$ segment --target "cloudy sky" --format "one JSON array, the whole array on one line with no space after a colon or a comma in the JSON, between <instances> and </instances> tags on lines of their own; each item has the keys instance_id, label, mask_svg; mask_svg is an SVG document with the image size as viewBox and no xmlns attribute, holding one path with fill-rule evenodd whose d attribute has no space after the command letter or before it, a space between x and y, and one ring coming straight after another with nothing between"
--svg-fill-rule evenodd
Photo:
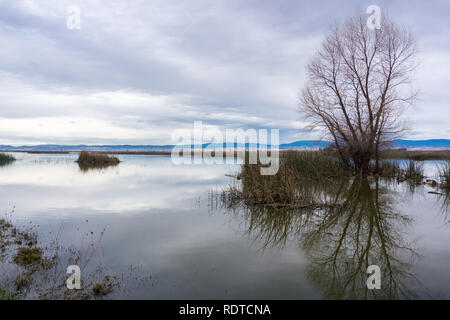
<instances>
[{"instance_id":1,"label":"cloudy sky","mask_svg":"<svg viewBox=\"0 0 450 320\"><path fill-rule=\"evenodd\" d=\"M305 65L317 49L330 26L374 4L378 5L397 22L410 28L418 40L420 66L414 74L415 86L422 91L415 107L407 116L413 130L404 136L411 139L450 138L450 25L448 21L449 1L372 1L228 0L157 0L135 1L103 0L0 0L0 144L18 145L47 143L70 144L169 144L174 129L193 127L194 120L202 120L205 126L217 128L280 128L281 142L318 138L313 134L306 134L301 130L305 125L297 111L298 92L305 82ZM81 13L81 29L67 29L67 8L71 5L79 6Z\"/></svg>"}]
</instances>

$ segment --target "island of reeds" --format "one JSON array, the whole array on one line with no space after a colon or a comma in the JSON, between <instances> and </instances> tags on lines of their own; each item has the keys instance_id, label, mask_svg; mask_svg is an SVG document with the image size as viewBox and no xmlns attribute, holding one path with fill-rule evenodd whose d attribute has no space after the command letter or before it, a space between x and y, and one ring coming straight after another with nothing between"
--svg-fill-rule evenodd
<instances>
[{"instance_id":1,"label":"island of reeds","mask_svg":"<svg viewBox=\"0 0 450 320\"><path fill-rule=\"evenodd\" d=\"M81 170L85 171L91 169L100 169L118 165L120 161L117 157L108 155L104 153L99 152L85 151L81 151L78 158L77 162Z\"/></svg>"},{"instance_id":2,"label":"island of reeds","mask_svg":"<svg viewBox=\"0 0 450 320\"><path fill-rule=\"evenodd\" d=\"M0 153L0 166L6 165L10 164L16 160L15 157L14 157L11 155L3 153Z\"/></svg>"},{"instance_id":3,"label":"island of reeds","mask_svg":"<svg viewBox=\"0 0 450 320\"><path fill-rule=\"evenodd\" d=\"M374 160L370 162L367 173L363 174L353 166L342 161L335 153L326 150L316 151L290 151L280 152L280 167L276 175L260 175L260 164L243 164L239 173L236 177L239 182L235 182L228 186L221 194L222 200L228 204L242 203L246 205L261 205L273 207L298 208L315 208L328 207L341 204L331 201L327 195L326 190L334 185L341 186L345 180L350 182L356 179L363 179L371 181L388 181L398 183L405 183L412 188L426 184L443 190L448 194L450 177L450 161L439 167L439 174L435 177L425 177L423 161L408 159L388 159L380 160L376 169Z\"/></svg>"}]
</instances>

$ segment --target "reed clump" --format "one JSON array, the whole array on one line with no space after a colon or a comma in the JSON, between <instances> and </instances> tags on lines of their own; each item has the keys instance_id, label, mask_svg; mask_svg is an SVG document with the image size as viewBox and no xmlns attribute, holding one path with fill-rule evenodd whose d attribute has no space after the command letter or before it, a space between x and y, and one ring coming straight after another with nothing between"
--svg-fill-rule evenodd
<instances>
[{"instance_id":1,"label":"reed clump","mask_svg":"<svg viewBox=\"0 0 450 320\"><path fill-rule=\"evenodd\" d=\"M442 165L439 166L438 169L439 186L443 189L448 192L450 191L450 161L448 161Z\"/></svg>"},{"instance_id":2,"label":"reed clump","mask_svg":"<svg viewBox=\"0 0 450 320\"><path fill-rule=\"evenodd\" d=\"M77 161L79 165L82 170L87 170L93 168L105 168L111 166L115 166L119 164L120 160L116 157L105 154L106 153L97 152L81 151Z\"/></svg>"},{"instance_id":3,"label":"reed clump","mask_svg":"<svg viewBox=\"0 0 450 320\"><path fill-rule=\"evenodd\" d=\"M330 153L325 152L313 151L298 152L296 151L289 151L280 153L280 166L278 172L274 175L261 175L260 171L261 165L251 164L243 164L238 178L242 181L241 185L234 184L229 186L222 194L222 200L227 203L241 201L248 205L267 205L275 207L293 207L297 208L326 206L327 204L317 198L316 194L309 188L303 188L304 185L308 184L312 181L330 181L336 178L349 178L352 174L352 169L341 162Z\"/></svg>"},{"instance_id":4,"label":"reed clump","mask_svg":"<svg viewBox=\"0 0 450 320\"><path fill-rule=\"evenodd\" d=\"M329 206L327 199L323 196L326 190L334 185L347 181L358 175L351 165L346 164L337 157L333 152L325 151L288 151L280 153L280 164L278 172L274 175L261 175L260 169L262 165L250 164L242 164L241 171L237 177L242 182L230 185L222 194L222 202L227 203L236 203L240 201L248 205L267 205L277 207L293 207L298 208L325 207ZM371 163L369 175L374 174L386 179L395 179L399 182L406 181L411 184L416 185L421 184L424 177L423 162L414 161L382 160L380 164L380 170L375 170L375 164ZM316 184L320 187L315 188Z\"/></svg>"},{"instance_id":5,"label":"reed clump","mask_svg":"<svg viewBox=\"0 0 450 320\"><path fill-rule=\"evenodd\" d=\"M25 266L32 264L35 264L40 262L42 258L42 249L38 247L29 248L27 247L19 247L16 254L14 257L14 262L17 264Z\"/></svg>"},{"instance_id":6,"label":"reed clump","mask_svg":"<svg viewBox=\"0 0 450 320\"><path fill-rule=\"evenodd\" d=\"M424 175L424 166L422 161L406 160L407 161L389 160L383 160L380 165L381 169L380 171L382 177L396 179L400 182L407 181L411 183L419 183L423 181Z\"/></svg>"},{"instance_id":7,"label":"reed clump","mask_svg":"<svg viewBox=\"0 0 450 320\"><path fill-rule=\"evenodd\" d=\"M403 170L403 179L404 181L409 180L407 181L417 182L421 181L424 177L424 166L423 161L419 161L409 160L406 165L406 166Z\"/></svg>"},{"instance_id":8,"label":"reed clump","mask_svg":"<svg viewBox=\"0 0 450 320\"><path fill-rule=\"evenodd\" d=\"M341 177L348 177L352 175L352 168L344 163L332 152L320 151L304 151L300 152L296 151L285 151L281 155L280 161L284 167L286 167L295 172L298 177L305 179L315 179L320 180Z\"/></svg>"},{"instance_id":9,"label":"reed clump","mask_svg":"<svg viewBox=\"0 0 450 320\"><path fill-rule=\"evenodd\" d=\"M9 164L15 161L17 159L11 155L3 153L0 153L0 166Z\"/></svg>"}]
</instances>

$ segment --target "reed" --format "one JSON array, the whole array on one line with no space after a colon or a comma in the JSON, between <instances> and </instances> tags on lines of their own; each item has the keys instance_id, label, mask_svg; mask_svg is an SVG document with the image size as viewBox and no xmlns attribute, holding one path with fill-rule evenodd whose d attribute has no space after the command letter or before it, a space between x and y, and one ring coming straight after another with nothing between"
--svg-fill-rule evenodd
<instances>
[{"instance_id":1,"label":"reed","mask_svg":"<svg viewBox=\"0 0 450 320\"><path fill-rule=\"evenodd\" d=\"M107 154L97 152L81 151L78 158L77 162L81 165L116 165L120 163L120 160L116 157L107 155Z\"/></svg>"},{"instance_id":2,"label":"reed","mask_svg":"<svg viewBox=\"0 0 450 320\"><path fill-rule=\"evenodd\" d=\"M14 157L11 155L3 153L0 153L0 166L9 164L16 160L15 157Z\"/></svg>"},{"instance_id":3,"label":"reed","mask_svg":"<svg viewBox=\"0 0 450 320\"><path fill-rule=\"evenodd\" d=\"M440 182L439 186L447 191L447 192L450 191L450 161L447 161L447 162L443 164L438 166L438 174L439 182Z\"/></svg>"},{"instance_id":4,"label":"reed","mask_svg":"<svg viewBox=\"0 0 450 320\"><path fill-rule=\"evenodd\" d=\"M339 177L350 177L353 170L342 163L330 153L315 151L306 151L302 152L294 151L288 151L280 153L280 166L278 172L274 175L261 175L260 170L261 165L249 164L243 164L238 178L242 181L242 185L234 184L230 185L222 194L222 198L225 202L230 203L238 201L243 201L248 205L269 205L275 207L294 207L298 208L322 206L326 204L318 198L316 192L310 188L302 188L306 185L310 185L311 181L329 181Z\"/></svg>"},{"instance_id":5,"label":"reed","mask_svg":"<svg viewBox=\"0 0 450 320\"><path fill-rule=\"evenodd\" d=\"M263 176L260 172L260 165L250 164L243 164L238 178L242 184L233 183L221 195L225 203L233 203L241 201L248 205L267 205L275 207L294 207L298 208L311 207L321 207L328 206L325 194L331 194L328 189L352 179L355 175L353 168L343 162L331 152L323 151L286 151L280 153L280 166L278 172L274 175ZM380 174L383 179L395 179L399 182L406 181L413 185L421 184L424 176L423 162L412 161L384 160L380 163L381 167ZM373 167L371 172L375 172Z\"/></svg>"}]
</instances>

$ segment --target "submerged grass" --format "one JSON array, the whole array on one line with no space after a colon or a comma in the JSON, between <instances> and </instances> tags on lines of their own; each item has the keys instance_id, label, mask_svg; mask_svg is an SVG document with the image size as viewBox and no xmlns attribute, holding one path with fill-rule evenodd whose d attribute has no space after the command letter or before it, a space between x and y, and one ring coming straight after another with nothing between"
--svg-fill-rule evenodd
<instances>
[{"instance_id":1,"label":"submerged grass","mask_svg":"<svg viewBox=\"0 0 450 320\"><path fill-rule=\"evenodd\" d=\"M110 294L125 293L137 284L144 285L151 279L147 273L133 265L124 273L112 273L98 259L102 257L99 253L103 231L98 235L92 231L81 234L80 247L65 246L60 243L59 237L63 230L49 233L49 238L45 239L45 243L40 240L21 245L25 233L29 240L38 236L33 232L34 226L15 227L9 219L0 219L0 270L8 270L8 272L0 272L0 300L23 299L102 299L109 298ZM66 284L67 277L66 268L70 265L76 265L80 267L82 276L82 285L80 290L68 290Z\"/></svg>"}]
</instances>

